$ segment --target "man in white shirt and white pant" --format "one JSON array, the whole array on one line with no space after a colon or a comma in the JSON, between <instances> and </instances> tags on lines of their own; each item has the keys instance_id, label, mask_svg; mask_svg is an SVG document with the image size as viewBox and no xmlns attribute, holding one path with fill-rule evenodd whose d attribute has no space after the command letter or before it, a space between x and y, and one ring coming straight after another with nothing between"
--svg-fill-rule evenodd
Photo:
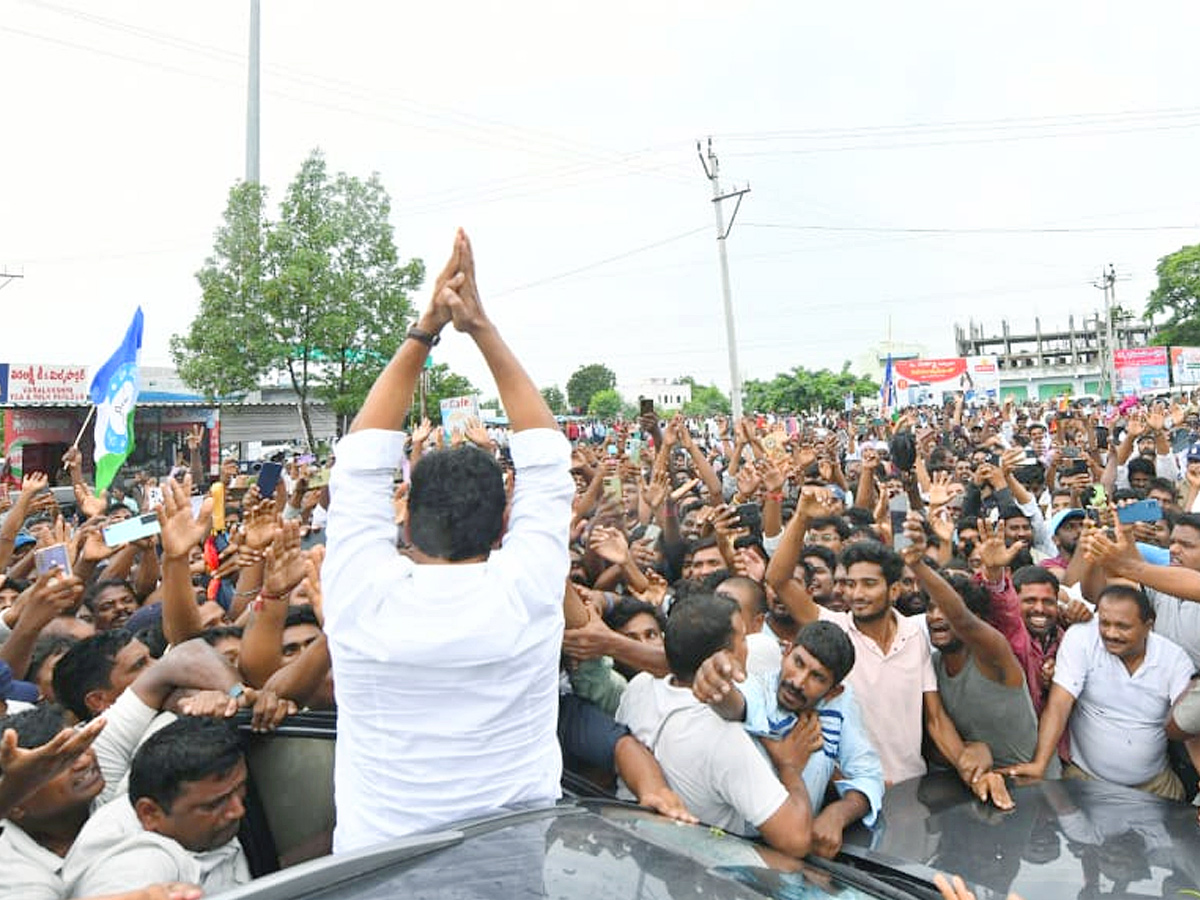
<instances>
[{"instance_id":1,"label":"man in white shirt and white pant","mask_svg":"<svg viewBox=\"0 0 1200 900\"><path fill-rule=\"evenodd\" d=\"M337 811L334 851L339 854L505 807L552 804L558 799L561 761L556 732L563 593L569 567L568 532L574 485L569 473L570 449L544 399L482 310L476 288L471 246L461 230L429 305L376 382L339 450L332 476L326 557L322 573L325 615L340 717L334 780ZM405 436L400 432L422 367L442 328L451 323L474 340L492 373L510 421L515 487L508 512L502 471L494 458L471 446L426 454L413 469L408 508L411 557L398 554L391 496L393 474L401 464Z\"/></svg>"}]
</instances>

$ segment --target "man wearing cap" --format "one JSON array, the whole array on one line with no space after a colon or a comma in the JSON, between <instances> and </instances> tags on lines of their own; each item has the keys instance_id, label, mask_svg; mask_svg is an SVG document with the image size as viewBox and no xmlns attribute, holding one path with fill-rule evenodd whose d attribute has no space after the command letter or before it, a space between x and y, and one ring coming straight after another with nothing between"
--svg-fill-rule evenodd
<instances>
[{"instance_id":1,"label":"man wearing cap","mask_svg":"<svg viewBox=\"0 0 1200 900\"><path fill-rule=\"evenodd\" d=\"M1057 555L1043 560L1040 565L1052 572L1060 581L1064 580L1069 565L1075 553L1086 515L1084 509L1070 508L1057 511L1051 518L1048 527L1052 541L1059 551Z\"/></svg>"}]
</instances>

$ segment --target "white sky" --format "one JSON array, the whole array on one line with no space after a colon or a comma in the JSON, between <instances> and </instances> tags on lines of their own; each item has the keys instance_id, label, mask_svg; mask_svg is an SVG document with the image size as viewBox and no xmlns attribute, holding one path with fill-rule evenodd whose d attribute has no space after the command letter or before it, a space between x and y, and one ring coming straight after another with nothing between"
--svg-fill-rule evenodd
<instances>
[{"instance_id":1,"label":"white sky","mask_svg":"<svg viewBox=\"0 0 1200 900\"><path fill-rule=\"evenodd\" d=\"M1131 279L1118 284L1118 300L1141 310L1159 257L1200 238L1200 219L1194 200L1200 190L1200 55L1195 52L1200 3L1015 0L1000 7L947 2L572 2L460 0L454 4L263 0L262 177L276 201L310 149L322 147L333 170L380 173L393 198L397 245L436 272L460 223L473 235L485 304L539 384L563 384L577 365L603 360L624 380L684 374L729 385L710 197L694 141L712 133L726 182L752 185L728 244L742 373L766 378L793 365L838 367L887 337L922 345L929 357L953 354L953 324L974 317L995 331L1006 314L1016 330L1063 327L1094 312L1102 295L1088 284L1109 261ZM244 173L245 73L249 3L229 1L0 0L0 265L26 275L0 292L0 360L92 363L111 353L138 302L146 311L145 363L166 363L168 336L187 327L200 296L196 280L232 183ZM455 336L434 353L490 394L492 383L465 338ZM962 229L1066 229L1070 232L961 233ZM868 229L960 229L949 235Z\"/></svg>"}]
</instances>

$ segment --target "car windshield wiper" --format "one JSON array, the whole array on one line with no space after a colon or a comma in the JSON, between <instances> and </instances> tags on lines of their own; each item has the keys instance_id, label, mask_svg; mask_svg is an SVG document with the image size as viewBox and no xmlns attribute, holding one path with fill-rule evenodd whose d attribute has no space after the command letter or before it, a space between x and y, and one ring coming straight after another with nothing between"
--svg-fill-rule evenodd
<instances>
[{"instance_id":1,"label":"car windshield wiper","mask_svg":"<svg viewBox=\"0 0 1200 900\"><path fill-rule=\"evenodd\" d=\"M877 862L856 857L842 857L853 860L853 864L811 856L805 858L805 863L828 872L843 881L887 900L911 900L915 897L925 900L940 900L941 894L929 880Z\"/></svg>"}]
</instances>

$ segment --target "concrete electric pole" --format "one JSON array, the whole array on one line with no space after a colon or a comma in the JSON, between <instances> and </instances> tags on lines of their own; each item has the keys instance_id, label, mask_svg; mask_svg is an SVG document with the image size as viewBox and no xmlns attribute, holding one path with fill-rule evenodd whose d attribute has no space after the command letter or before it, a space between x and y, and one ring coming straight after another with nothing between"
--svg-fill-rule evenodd
<instances>
[{"instance_id":1,"label":"concrete electric pole","mask_svg":"<svg viewBox=\"0 0 1200 900\"><path fill-rule=\"evenodd\" d=\"M743 196L751 191L749 186L722 194L719 181L719 163L712 146L711 136L707 143L707 156L697 141L697 151L706 174L712 185L722 290L731 382L731 412L735 421L742 417L742 387L740 371L738 366L736 334L732 305L726 247L726 240L731 230ZM724 223L721 201L736 197L737 201L727 228Z\"/></svg>"},{"instance_id":2,"label":"concrete electric pole","mask_svg":"<svg viewBox=\"0 0 1200 900\"><path fill-rule=\"evenodd\" d=\"M250 183L259 183L260 179L259 157L260 81L259 49L260 45L260 0L251 0L250 38L248 68L248 81L245 182Z\"/></svg>"}]
</instances>

